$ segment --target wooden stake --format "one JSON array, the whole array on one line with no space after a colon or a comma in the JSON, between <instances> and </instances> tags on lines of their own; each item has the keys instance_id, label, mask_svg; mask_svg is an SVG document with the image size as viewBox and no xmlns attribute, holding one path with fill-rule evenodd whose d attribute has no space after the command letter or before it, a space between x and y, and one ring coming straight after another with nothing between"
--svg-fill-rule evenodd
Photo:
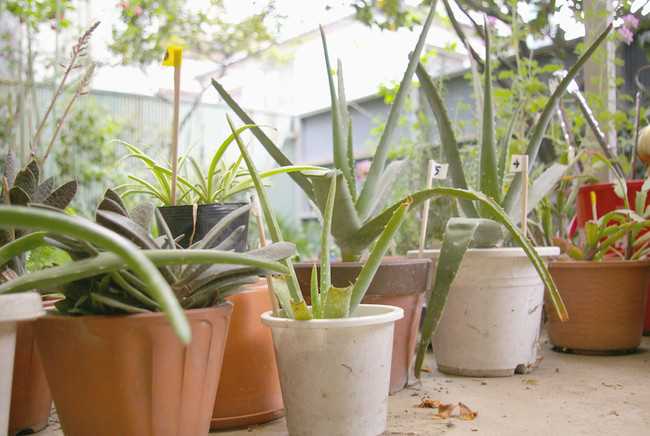
<instances>
[{"instance_id":1,"label":"wooden stake","mask_svg":"<svg viewBox=\"0 0 650 436\"><path fill-rule=\"evenodd\" d=\"M423 257L426 238L426 232L428 224L428 219L430 207L430 199L426 199L424 203L423 208L423 214L421 222L420 234L419 247L419 257ZM428 163L427 173L426 188L431 190L433 182L433 167L435 163L433 160L429 160Z\"/></svg>"},{"instance_id":2,"label":"wooden stake","mask_svg":"<svg viewBox=\"0 0 650 436\"><path fill-rule=\"evenodd\" d=\"M528 159L528 155L522 155L521 158L522 185L521 212L521 219L522 231L525 237L527 237L527 225L529 184Z\"/></svg>"},{"instance_id":3,"label":"wooden stake","mask_svg":"<svg viewBox=\"0 0 650 436\"><path fill-rule=\"evenodd\" d=\"M176 190L178 166L178 146L179 124L180 100L181 62L174 66L174 94L173 111L172 132L171 155L170 157L172 169L171 192L171 201L172 205L176 205Z\"/></svg>"},{"instance_id":4,"label":"wooden stake","mask_svg":"<svg viewBox=\"0 0 650 436\"><path fill-rule=\"evenodd\" d=\"M253 195L251 200L252 204L251 213L255 218L258 229L259 238L261 247L264 247L268 245L267 239L266 239L264 223L260 211L259 199ZM267 287L272 304L273 316L279 316L279 305L274 292L273 287L271 275L266 275Z\"/></svg>"}]
</instances>

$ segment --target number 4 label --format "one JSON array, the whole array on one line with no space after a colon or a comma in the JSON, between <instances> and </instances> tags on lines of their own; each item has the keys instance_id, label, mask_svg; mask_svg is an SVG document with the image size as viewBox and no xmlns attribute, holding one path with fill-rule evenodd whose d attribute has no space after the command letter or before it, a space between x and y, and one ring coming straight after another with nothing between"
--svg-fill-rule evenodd
<instances>
[{"instance_id":1,"label":"number 4 label","mask_svg":"<svg viewBox=\"0 0 650 436\"><path fill-rule=\"evenodd\" d=\"M527 163L527 155L513 155L511 159L510 170L510 172L516 173L521 172L523 171L523 167L528 164Z\"/></svg>"},{"instance_id":2,"label":"number 4 label","mask_svg":"<svg viewBox=\"0 0 650 436\"><path fill-rule=\"evenodd\" d=\"M448 164L442 164L434 162L433 161L432 170L432 178L435 179L445 179L447 178L448 168Z\"/></svg>"}]
</instances>

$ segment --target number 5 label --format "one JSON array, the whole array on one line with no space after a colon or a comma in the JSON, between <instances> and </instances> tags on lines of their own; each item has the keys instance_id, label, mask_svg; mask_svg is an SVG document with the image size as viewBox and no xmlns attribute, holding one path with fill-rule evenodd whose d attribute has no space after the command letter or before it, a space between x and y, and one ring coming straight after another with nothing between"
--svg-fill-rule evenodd
<instances>
[{"instance_id":1,"label":"number 5 label","mask_svg":"<svg viewBox=\"0 0 650 436\"><path fill-rule=\"evenodd\" d=\"M435 179L445 179L447 178L448 168L448 164L442 164L434 162L433 161L432 170L432 178Z\"/></svg>"}]
</instances>

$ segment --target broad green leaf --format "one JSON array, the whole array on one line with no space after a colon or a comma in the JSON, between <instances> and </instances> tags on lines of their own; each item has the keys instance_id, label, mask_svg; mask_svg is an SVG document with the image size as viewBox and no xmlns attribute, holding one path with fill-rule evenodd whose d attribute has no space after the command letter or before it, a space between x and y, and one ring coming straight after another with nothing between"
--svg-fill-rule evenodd
<instances>
[{"instance_id":1,"label":"broad green leaf","mask_svg":"<svg viewBox=\"0 0 650 436\"><path fill-rule=\"evenodd\" d=\"M426 71L424 66L420 62L416 72L422 89L426 98L430 105L438 126L440 139L444 154L449 165L449 171L452 183L456 187L462 189L468 188L463 168L463 164L461 159L458 145L450 119L441 97L431 78ZM461 208L467 217L478 217L478 213L473 203L468 201L460 201Z\"/></svg>"},{"instance_id":2,"label":"broad green leaf","mask_svg":"<svg viewBox=\"0 0 650 436\"><path fill-rule=\"evenodd\" d=\"M292 311L294 315L294 319L302 321L305 321L313 319L312 313L311 312L305 301L301 299L297 301L295 300L291 300L291 305Z\"/></svg>"},{"instance_id":3,"label":"broad green leaf","mask_svg":"<svg viewBox=\"0 0 650 436\"><path fill-rule=\"evenodd\" d=\"M387 161L389 148L393 139L403 105L409 92L412 79L424 47L431 24L435 15L435 9L437 4L437 0L433 0L431 5L414 50L410 53L410 57L408 65L399 86L399 89L391 106L387 121L377 147L365 182L356 203L357 211L362 221L367 219L374 199L377 194L377 189Z\"/></svg>"},{"instance_id":4,"label":"broad green leaf","mask_svg":"<svg viewBox=\"0 0 650 436\"><path fill-rule=\"evenodd\" d=\"M551 167L548 168L534 180L529 190L527 214L533 211L541 201L549 195L555 188L565 174L570 166L558 163L554 163ZM510 219L517 225L521 220L521 198L518 198L510 214Z\"/></svg>"},{"instance_id":5,"label":"broad green leaf","mask_svg":"<svg viewBox=\"0 0 650 436\"><path fill-rule=\"evenodd\" d=\"M489 220L466 218L451 218L446 225L440 255L437 261L435 277L422 326L421 338L417 351L415 366L415 375L419 378L425 355L432 336L435 332L446 304L449 292L467 250L474 239L475 232L481 224Z\"/></svg>"},{"instance_id":6,"label":"broad green leaf","mask_svg":"<svg viewBox=\"0 0 650 436\"><path fill-rule=\"evenodd\" d=\"M509 155L510 144L517 121L521 112L525 106L526 101L523 101L516 109L509 121L506 131L499 145L498 170L498 184L501 193L503 191L505 174Z\"/></svg>"},{"instance_id":7,"label":"broad green leaf","mask_svg":"<svg viewBox=\"0 0 650 436\"><path fill-rule=\"evenodd\" d=\"M346 317L350 316L352 290L352 286L349 286L342 288L332 286L327 292L328 297L325 301L323 308L323 318L328 319L346 318Z\"/></svg>"},{"instance_id":8,"label":"broad green leaf","mask_svg":"<svg viewBox=\"0 0 650 436\"><path fill-rule=\"evenodd\" d=\"M329 290L331 286L330 255L330 237L332 225L332 221L337 183L337 172L332 172L330 176L330 185L325 207L323 214L323 220L320 241L321 250L320 255L320 287L323 302L327 301Z\"/></svg>"},{"instance_id":9,"label":"broad green leaf","mask_svg":"<svg viewBox=\"0 0 650 436\"><path fill-rule=\"evenodd\" d=\"M480 152L479 177L479 183L480 191L492 198L498 203L501 199L501 190L498 180L498 168L496 148L494 134L494 119L492 103L491 67L490 44L490 32L486 23L485 26L485 47L484 90L482 124L482 140ZM488 215L489 211L479 205L480 216L487 218L494 218Z\"/></svg>"},{"instance_id":10,"label":"broad green leaf","mask_svg":"<svg viewBox=\"0 0 650 436\"><path fill-rule=\"evenodd\" d=\"M284 311L286 316L291 319L295 319L291 303L291 298L288 283L285 277L272 277L271 282L273 291L278 300L280 306Z\"/></svg>"},{"instance_id":11,"label":"broad green leaf","mask_svg":"<svg viewBox=\"0 0 650 436\"><path fill-rule=\"evenodd\" d=\"M535 164L541 143L548 126L556 110L556 108L562 96L570 84L574 79L585 63L592 55L606 38L612 28L611 22L607 27L594 41L578 60L571 68L559 84L549 99L542 112L537 122L532 129L532 134L526 152L529 158L529 169L532 169ZM507 192L502 204L504 209L511 214L515 203L520 194L522 186L522 176L520 172L514 178Z\"/></svg>"},{"instance_id":12,"label":"broad green leaf","mask_svg":"<svg viewBox=\"0 0 650 436\"><path fill-rule=\"evenodd\" d=\"M313 316L317 319L322 318L321 295L319 291L318 284L318 271L315 263L312 267L310 285L310 291L312 306Z\"/></svg>"}]
</instances>

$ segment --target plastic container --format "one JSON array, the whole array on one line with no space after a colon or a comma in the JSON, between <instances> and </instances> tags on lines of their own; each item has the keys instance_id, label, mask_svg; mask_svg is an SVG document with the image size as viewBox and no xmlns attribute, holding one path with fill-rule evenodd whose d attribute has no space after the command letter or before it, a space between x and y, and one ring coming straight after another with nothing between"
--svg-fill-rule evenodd
<instances>
[{"instance_id":1,"label":"plastic container","mask_svg":"<svg viewBox=\"0 0 650 436\"><path fill-rule=\"evenodd\" d=\"M194 230L193 205L164 206L158 208L174 237L183 236L179 243L182 247L186 248L190 245L190 239L193 243L200 240L217 224L226 216L233 211L245 205L246 203L217 203L213 204L204 204L197 207L196 229ZM234 221L224 232L222 237L216 240L214 247L221 242L240 226L244 226L244 231L240 236L235 246L235 251L239 252L243 252L247 250L247 236L249 217L249 213L245 213Z\"/></svg>"},{"instance_id":2,"label":"plastic container","mask_svg":"<svg viewBox=\"0 0 650 436\"><path fill-rule=\"evenodd\" d=\"M14 358L17 326L17 322L36 318L44 314L40 294L33 292L4 295L0 295L0 434L7 434L8 428L11 399Z\"/></svg>"},{"instance_id":3,"label":"plastic container","mask_svg":"<svg viewBox=\"0 0 650 436\"><path fill-rule=\"evenodd\" d=\"M269 311L262 315L262 322L271 327L275 346L289 434L293 436L376 436L383 433L387 426L387 414L393 334L395 321L403 317L403 309L392 306L361 304L353 317L348 318L301 321L273 317Z\"/></svg>"},{"instance_id":4,"label":"plastic container","mask_svg":"<svg viewBox=\"0 0 650 436\"><path fill-rule=\"evenodd\" d=\"M432 341L434 354L440 371L448 374L478 377L512 376L516 373L526 373L535 367L539 357L539 342L545 287L534 267L522 249L516 248L503 248L473 249L468 250L450 290L447 303ZM558 247L537 247L537 251L542 257L558 256L560 252ZM425 250L425 256L430 256L437 260L441 250Z\"/></svg>"}]
</instances>

